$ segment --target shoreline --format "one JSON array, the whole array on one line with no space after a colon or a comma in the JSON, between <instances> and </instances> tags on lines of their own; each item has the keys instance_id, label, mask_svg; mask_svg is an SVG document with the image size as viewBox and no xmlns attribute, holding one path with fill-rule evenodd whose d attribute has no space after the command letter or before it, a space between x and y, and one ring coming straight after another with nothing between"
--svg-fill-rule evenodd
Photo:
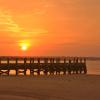
<instances>
[{"instance_id":1,"label":"shoreline","mask_svg":"<svg viewBox=\"0 0 100 100\"><path fill-rule=\"evenodd\" d=\"M0 79L0 100L12 100L10 99L19 100L99 100L100 98L100 75L65 75L67 76L62 75L62 76L28 76L1 76Z\"/></svg>"}]
</instances>

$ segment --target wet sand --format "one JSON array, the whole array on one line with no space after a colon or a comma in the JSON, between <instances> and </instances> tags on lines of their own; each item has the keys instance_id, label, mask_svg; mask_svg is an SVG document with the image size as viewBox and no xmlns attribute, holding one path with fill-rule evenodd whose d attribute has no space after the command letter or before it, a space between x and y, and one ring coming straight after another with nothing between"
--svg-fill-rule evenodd
<instances>
[{"instance_id":1,"label":"wet sand","mask_svg":"<svg viewBox=\"0 0 100 100\"><path fill-rule=\"evenodd\" d=\"M0 100L100 100L100 76L98 75L68 75L66 76L32 76L34 77L26 76L17 76L19 77L13 76L1 76L0 79Z\"/></svg>"}]
</instances>

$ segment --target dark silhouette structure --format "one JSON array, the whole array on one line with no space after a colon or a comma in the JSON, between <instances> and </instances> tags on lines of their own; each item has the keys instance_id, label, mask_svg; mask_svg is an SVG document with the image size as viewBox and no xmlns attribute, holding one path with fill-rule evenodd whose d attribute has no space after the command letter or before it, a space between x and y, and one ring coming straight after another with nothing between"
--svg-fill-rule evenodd
<instances>
[{"instance_id":1,"label":"dark silhouette structure","mask_svg":"<svg viewBox=\"0 0 100 100\"><path fill-rule=\"evenodd\" d=\"M0 57L0 75L10 75L10 70L14 70L16 71L16 75L19 75L21 73L25 75L26 75L26 71L29 70L30 70L30 75L35 75L33 74L37 73L37 75L41 75L41 71L43 74L44 75L58 75L65 74L63 75L70 74L86 74L87 72L86 64L86 60L85 58L73 57L2 57L4 56Z\"/></svg>"}]
</instances>

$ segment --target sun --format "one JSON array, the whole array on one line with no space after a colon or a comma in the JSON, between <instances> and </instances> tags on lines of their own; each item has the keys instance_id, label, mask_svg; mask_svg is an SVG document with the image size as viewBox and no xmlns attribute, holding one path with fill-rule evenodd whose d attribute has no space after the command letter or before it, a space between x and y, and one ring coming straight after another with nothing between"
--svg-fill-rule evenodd
<instances>
[{"instance_id":1,"label":"sun","mask_svg":"<svg viewBox=\"0 0 100 100\"><path fill-rule=\"evenodd\" d=\"M19 40L19 45L22 51L27 51L29 48L31 43L29 42L31 41L25 40L21 40L20 42Z\"/></svg>"},{"instance_id":2,"label":"sun","mask_svg":"<svg viewBox=\"0 0 100 100\"><path fill-rule=\"evenodd\" d=\"M26 51L28 49L27 45L22 45L21 49L24 51Z\"/></svg>"}]
</instances>

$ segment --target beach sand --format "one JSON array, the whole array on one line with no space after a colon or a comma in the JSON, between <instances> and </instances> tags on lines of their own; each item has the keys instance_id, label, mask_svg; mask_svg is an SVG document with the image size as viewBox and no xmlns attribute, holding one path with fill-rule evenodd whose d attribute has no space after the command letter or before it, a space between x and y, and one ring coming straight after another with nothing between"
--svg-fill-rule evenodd
<instances>
[{"instance_id":1,"label":"beach sand","mask_svg":"<svg viewBox=\"0 0 100 100\"><path fill-rule=\"evenodd\" d=\"M0 100L100 100L100 76L98 75L69 75L65 76L30 76L32 77L28 76L1 76L0 79Z\"/></svg>"}]
</instances>

